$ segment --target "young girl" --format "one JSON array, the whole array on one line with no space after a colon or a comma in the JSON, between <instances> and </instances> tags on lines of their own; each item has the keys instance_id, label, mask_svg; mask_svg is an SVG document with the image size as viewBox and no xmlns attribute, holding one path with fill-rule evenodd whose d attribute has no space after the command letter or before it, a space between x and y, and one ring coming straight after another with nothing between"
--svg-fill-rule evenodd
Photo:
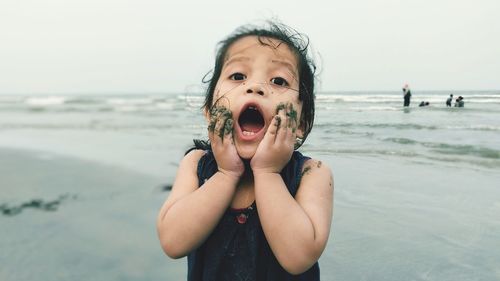
<instances>
[{"instance_id":1,"label":"young girl","mask_svg":"<svg viewBox=\"0 0 500 281\"><path fill-rule=\"evenodd\" d=\"M319 267L317 262L328 241L333 209L333 181L330 169L320 161L311 159L296 151L311 130L314 117L314 66L307 55L307 43L300 35L283 25L272 24L269 28L243 27L220 43L212 78L209 83L204 106L208 129L209 142L195 141L196 148L188 151L180 164L172 191L160 211L157 223L159 239L166 254L173 258L188 256L188 280L319 280Z\"/></svg>"}]
</instances>

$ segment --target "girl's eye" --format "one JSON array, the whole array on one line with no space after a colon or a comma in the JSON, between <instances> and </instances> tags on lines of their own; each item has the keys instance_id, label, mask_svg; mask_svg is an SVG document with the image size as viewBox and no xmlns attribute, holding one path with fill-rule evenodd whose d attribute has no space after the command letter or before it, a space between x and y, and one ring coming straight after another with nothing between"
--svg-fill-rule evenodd
<instances>
[{"instance_id":1,"label":"girl's eye","mask_svg":"<svg viewBox=\"0 0 500 281\"><path fill-rule=\"evenodd\" d=\"M280 77L276 77L271 79L271 83L272 83L276 85L284 87L288 87L289 85L289 84L284 78Z\"/></svg>"},{"instance_id":2,"label":"girl's eye","mask_svg":"<svg viewBox=\"0 0 500 281\"><path fill-rule=\"evenodd\" d=\"M240 81L238 80L243 80L247 77L244 74L240 73L235 73L231 75L230 78L231 80L235 80Z\"/></svg>"}]
</instances>

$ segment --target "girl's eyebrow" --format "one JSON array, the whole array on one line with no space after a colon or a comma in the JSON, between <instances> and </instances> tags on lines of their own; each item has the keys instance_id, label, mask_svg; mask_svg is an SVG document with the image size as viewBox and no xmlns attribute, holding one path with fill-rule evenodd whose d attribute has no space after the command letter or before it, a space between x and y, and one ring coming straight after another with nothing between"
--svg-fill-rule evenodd
<instances>
[{"instance_id":1,"label":"girl's eyebrow","mask_svg":"<svg viewBox=\"0 0 500 281\"><path fill-rule=\"evenodd\" d=\"M224 64L223 67L228 67L226 66L232 63L243 61L249 61L250 59L249 57L243 56L233 56L233 57L228 59Z\"/></svg>"},{"instance_id":2,"label":"girl's eyebrow","mask_svg":"<svg viewBox=\"0 0 500 281\"><path fill-rule=\"evenodd\" d=\"M296 70L292 63L289 62L285 60L271 60L271 63L277 64L283 66L288 69L291 74L296 78L298 77ZM246 62L251 60L251 58L246 56L234 56L230 58L224 63L223 68L225 68L229 65L233 63L240 62Z\"/></svg>"},{"instance_id":3,"label":"girl's eyebrow","mask_svg":"<svg viewBox=\"0 0 500 281\"><path fill-rule=\"evenodd\" d=\"M294 77L297 77L297 74L295 68L290 62L282 60L271 60L272 63L275 63L283 66L287 68Z\"/></svg>"}]
</instances>

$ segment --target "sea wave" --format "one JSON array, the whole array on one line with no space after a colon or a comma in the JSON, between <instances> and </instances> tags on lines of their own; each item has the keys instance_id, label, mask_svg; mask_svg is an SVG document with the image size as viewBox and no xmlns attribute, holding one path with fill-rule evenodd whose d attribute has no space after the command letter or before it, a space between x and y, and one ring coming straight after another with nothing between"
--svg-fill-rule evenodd
<instances>
[{"instance_id":1,"label":"sea wave","mask_svg":"<svg viewBox=\"0 0 500 281\"><path fill-rule=\"evenodd\" d=\"M315 123L315 127L324 128L333 128L337 127L344 128L391 128L404 130L409 129L424 130L422 129L431 130L435 130L441 128L435 125L424 125L412 123L403 124L399 123L373 123L359 122L359 123L341 122L337 123L327 122L324 123L320 122Z\"/></svg>"},{"instance_id":2,"label":"sea wave","mask_svg":"<svg viewBox=\"0 0 500 281\"><path fill-rule=\"evenodd\" d=\"M446 129L459 130L464 130L483 131L500 131L500 126L489 125L478 124L476 125L455 126L451 126L451 125L443 127Z\"/></svg>"},{"instance_id":3,"label":"sea wave","mask_svg":"<svg viewBox=\"0 0 500 281\"><path fill-rule=\"evenodd\" d=\"M484 158L496 159L500 159L500 150L495 149L481 146L477 145L470 145L454 144L446 143L424 142L419 141L407 138L385 138L384 141L386 141L406 145L420 145L424 147L429 148L433 151L441 154L462 155L469 155Z\"/></svg>"},{"instance_id":4,"label":"sea wave","mask_svg":"<svg viewBox=\"0 0 500 281\"><path fill-rule=\"evenodd\" d=\"M395 157L407 159L411 161L419 162L425 164L430 164L438 162L453 166L456 166L457 163L471 167L477 166L496 170L500 167L500 163L499 158L483 157L467 157L471 155L455 154L451 155L447 153L442 154L438 153L419 152L410 150L385 149L381 148L377 149L363 148L324 148L309 147L305 146L302 151L305 153L311 153L329 155L369 156L376 157Z\"/></svg>"},{"instance_id":5,"label":"sea wave","mask_svg":"<svg viewBox=\"0 0 500 281\"><path fill-rule=\"evenodd\" d=\"M403 98L402 94L397 93L389 94L373 94L365 93L345 94L341 93L339 94L335 93L323 94L321 93L316 95L316 100L320 103L382 103L387 104L398 103L398 104L402 103ZM500 94L483 94L465 93L455 94L455 97L463 96L466 103L493 103L497 104L500 103ZM425 101L429 101L431 105L444 105L449 95L447 94L437 94L433 93L429 94L428 93L418 94L415 93L412 97L412 101L416 102Z\"/></svg>"},{"instance_id":6,"label":"sea wave","mask_svg":"<svg viewBox=\"0 0 500 281\"><path fill-rule=\"evenodd\" d=\"M450 130L481 131L485 131L500 132L500 126L485 124L474 124L452 125L425 125L413 123L408 123L404 124L400 123L375 123L361 122L357 123L353 122L325 122L317 121L314 126L317 128L322 128L326 129L333 128L371 128L380 129L389 128L401 130Z\"/></svg>"},{"instance_id":7,"label":"sea wave","mask_svg":"<svg viewBox=\"0 0 500 281\"><path fill-rule=\"evenodd\" d=\"M25 99L24 102L25 104L35 106L43 106L60 105L64 104L67 99L66 97L58 96L49 96L45 97L30 97Z\"/></svg>"},{"instance_id":8,"label":"sea wave","mask_svg":"<svg viewBox=\"0 0 500 281\"><path fill-rule=\"evenodd\" d=\"M120 112L141 112L164 111L172 111L196 108L200 108L204 100L197 96L177 96L167 95L165 96L120 96L116 97L86 96L58 96L28 97L5 96L0 98L0 112L26 111L31 112L102 112L104 111L109 112L113 111Z\"/></svg>"},{"instance_id":9,"label":"sea wave","mask_svg":"<svg viewBox=\"0 0 500 281\"><path fill-rule=\"evenodd\" d=\"M97 122L91 122L87 123L82 123L54 124L42 123L38 124L32 123L0 123L0 130L27 130L25 129L34 130L87 130L104 131L149 130L157 130L159 131L167 129L197 129L204 128L206 125L178 124L154 124L150 123L130 124L126 123L122 124L108 124Z\"/></svg>"},{"instance_id":10,"label":"sea wave","mask_svg":"<svg viewBox=\"0 0 500 281\"><path fill-rule=\"evenodd\" d=\"M0 111L16 111L49 112L69 112L74 111L87 112L103 111L107 111L111 108L119 112L138 112L156 110L199 110L203 104L205 97L203 93L196 92L173 95L125 95L117 96L81 95L77 96L65 95L25 96L0 96ZM401 111L402 96L398 93L374 93L366 92L364 93L317 93L316 98L317 110L335 110L340 108L351 111ZM466 105L466 110L475 110L466 104L500 104L500 94L488 93L459 93L465 97ZM435 94L415 94L413 100L417 103L422 100L428 101L432 104L426 110L445 110L444 102L447 95ZM490 107L482 106L477 110L488 111Z\"/></svg>"}]
</instances>

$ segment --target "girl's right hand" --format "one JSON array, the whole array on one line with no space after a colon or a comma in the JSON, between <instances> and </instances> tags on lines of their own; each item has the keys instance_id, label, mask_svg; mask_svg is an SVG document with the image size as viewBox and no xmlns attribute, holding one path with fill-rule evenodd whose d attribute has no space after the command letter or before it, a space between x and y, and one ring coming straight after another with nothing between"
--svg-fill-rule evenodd
<instances>
[{"instance_id":1,"label":"girl's right hand","mask_svg":"<svg viewBox=\"0 0 500 281\"><path fill-rule=\"evenodd\" d=\"M208 127L208 134L210 141L212 150L218 166L218 170L224 174L234 178L239 179L244 171L244 165L236 150L233 139L233 127L234 123L231 111L223 106L214 106L210 111L210 121Z\"/></svg>"}]
</instances>

